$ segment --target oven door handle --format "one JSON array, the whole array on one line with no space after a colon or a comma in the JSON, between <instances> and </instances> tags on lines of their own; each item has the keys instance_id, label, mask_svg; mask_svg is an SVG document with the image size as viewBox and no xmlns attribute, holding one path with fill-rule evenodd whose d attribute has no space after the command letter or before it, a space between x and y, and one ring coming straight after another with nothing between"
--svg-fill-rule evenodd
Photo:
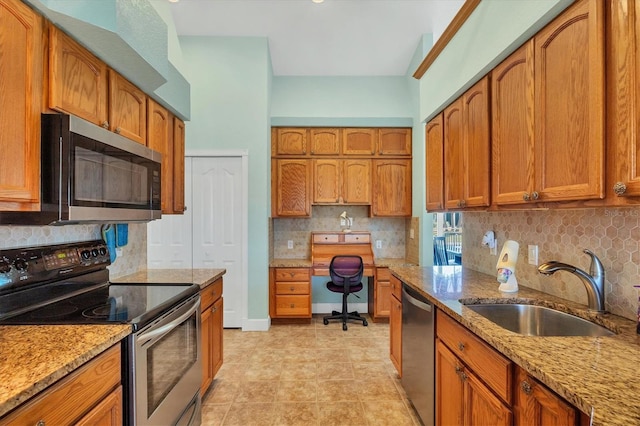
<instances>
[{"instance_id":1,"label":"oven door handle","mask_svg":"<svg viewBox=\"0 0 640 426\"><path fill-rule=\"evenodd\" d=\"M171 330L179 325L192 315L197 312L200 306L200 302L199 297L194 303L193 301L193 306L186 312L170 322L156 329L153 329L138 336L137 341L137 345L143 345L158 336L165 334Z\"/></svg>"}]
</instances>

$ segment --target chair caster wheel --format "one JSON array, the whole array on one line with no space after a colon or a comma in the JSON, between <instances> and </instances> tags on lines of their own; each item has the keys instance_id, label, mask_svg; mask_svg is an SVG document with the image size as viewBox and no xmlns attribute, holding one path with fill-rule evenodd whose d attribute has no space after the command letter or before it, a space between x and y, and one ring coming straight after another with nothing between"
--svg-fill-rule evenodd
<instances>
[{"instance_id":1,"label":"chair caster wheel","mask_svg":"<svg viewBox=\"0 0 640 426\"><path fill-rule=\"evenodd\" d=\"M323 321L324 325L328 325L329 321L327 319L323 319Z\"/></svg>"},{"instance_id":2,"label":"chair caster wheel","mask_svg":"<svg viewBox=\"0 0 640 426\"><path fill-rule=\"evenodd\" d=\"M365 319L363 322L363 326L368 326L368 323Z\"/></svg>"},{"instance_id":3,"label":"chair caster wheel","mask_svg":"<svg viewBox=\"0 0 640 426\"><path fill-rule=\"evenodd\" d=\"M347 331L347 325L345 324L343 324L343 331Z\"/></svg>"}]
</instances>

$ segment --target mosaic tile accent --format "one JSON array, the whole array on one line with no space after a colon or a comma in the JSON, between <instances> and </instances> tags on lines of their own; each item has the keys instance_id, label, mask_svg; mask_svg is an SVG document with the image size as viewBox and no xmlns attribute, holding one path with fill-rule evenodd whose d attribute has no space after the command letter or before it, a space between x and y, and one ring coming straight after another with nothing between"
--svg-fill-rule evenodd
<instances>
[{"instance_id":1,"label":"mosaic tile accent","mask_svg":"<svg viewBox=\"0 0 640 426\"><path fill-rule=\"evenodd\" d=\"M272 219L273 226L272 235L273 258L282 259L305 259L311 256L310 247L311 231L341 231L339 216L343 211L347 211L348 216L353 218L352 230L366 230L371 232L372 241L382 240L382 249L375 249L375 243L372 244L375 257L388 258L405 258L405 218L375 218L369 217L369 208L365 206L313 206L311 218L297 218L293 219L277 218ZM287 249L287 240L294 240L294 250Z\"/></svg>"},{"instance_id":2,"label":"mosaic tile accent","mask_svg":"<svg viewBox=\"0 0 640 426\"><path fill-rule=\"evenodd\" d=\"M507 238L516 241L520 244L516 273L519 284L579 303L587 304L587 297L583 284L574 274L559 271L551 276L539 274L536 267L527 263L528 245L539 245L539 263L555 260L573 265L588 272L590 263L589 257L581 251L586 248L594 252L602 261L605 271L605 291L606 309L615 314L631 319L636 319L638 294L633 286L640 284L640 208L601 208L595 209L501 212L464 212L463 266L492 275L496 273L497 256L491 255L488 248L481 245L482 237L487 230L493 230L498 240L498 254Z\"/></svg>"},{"instance_id":3,"label":"mosaic tile accent","mask_svg":"<svg viewBox=\"0 0 640 426\"><path fill-rule=\"evenodd\" d=\"M45 245L101 239L100 225L67 225L63 226L0 226L0 249ZM136 272L146 267L147 249L146 224L129 224L129 244L122 248L122 255L117 258L113 265L109 266L110 276L115 277L125 275Z\"/></svg>"}]
</instances>

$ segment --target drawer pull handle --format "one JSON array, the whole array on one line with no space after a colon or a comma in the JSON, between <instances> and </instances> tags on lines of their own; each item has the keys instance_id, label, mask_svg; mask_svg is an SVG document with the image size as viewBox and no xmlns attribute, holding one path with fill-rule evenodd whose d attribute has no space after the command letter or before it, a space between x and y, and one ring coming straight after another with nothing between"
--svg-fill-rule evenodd
<instances>
[{"instance_id":1,"label":"drawer pull handle","mask_svg":"<svg viewBox=\"0 0 640 426\"><path fill-rule=\"evenodd\" d=\"M461 342L458 343L458 348L460 351L464 351L465 347L465 345Z\"/></svg>"},{"instance_id":2,"label":"drawer pull handle","mask_svg":"<svg viewBox=\"0 0 640 426\"><path fill-rule=\"evenodd\" d=\"M521 382L521 386L520 386L522 390L525 394L530 395L532 392L532 388L530 384L526 380Z\"/></svg>"},{"instance_id":3,"label":"drawer pull handle","mask_svg":"<svg viewBox=\"0 0 640 426\"><path fill-rule=\"evenodd\" d=\"M294 291L294 287L292 285L290 288L291 293L292 292Z\"/></svg>"},{"instance_id":4,"label":"drawer pull handle","mask_svg":"<svg viewBox=\"0 0 640 426\"><path fill-rule=\"evenodd\" d=\"M458 375L463 371L462 367L461 367L457 365L455 367L455 371Z\"/></svg>"},{"instance_id":5,"label":"drawer pull handle","mask_svg":"<svg viewBox=\"0 0 640 426\"><path fill-rule=\"evenodd\" d=\"M290 304L290 308L294 308L295 306L295 304Z\"/></svg>"},{"instance_id":6,"label":"drawer pull handle","mask_svg":"<svg viewBox=\"0 0 640 426\"><path fill-rule=\"evenodd\" d=\"M460 377L463 382L467 380L468 377L467 376L464 372L461 372Z\"/></svg>"}]
</instances>

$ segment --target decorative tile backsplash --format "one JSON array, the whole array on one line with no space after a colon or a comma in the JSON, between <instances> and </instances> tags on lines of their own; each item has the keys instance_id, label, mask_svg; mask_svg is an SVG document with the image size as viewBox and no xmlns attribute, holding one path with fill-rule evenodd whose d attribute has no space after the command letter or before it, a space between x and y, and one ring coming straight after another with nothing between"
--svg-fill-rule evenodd
<instances>
[{"instance_id":1,"label":"decorative tile backsplash","mask_svg":"<svg viewBox=\"0 0 640 426\"><path fill-rule=\"evenodd\" d=\"M0 250L4 249L55 244L101 239L100 225L66 225L64 226L0 226ZM109 268L111 277L116 277L136 272L146 267L147 255L146 243L147 239L146 224L129 224L129 230L128 245L122 248L122 253Z\"/></svg>"},{"instance_id":2,"label":"decorative tile backsplash","mask_svg":"<svg viewBox=\"0 0 640 426\"><path fill-rule=\"evenodd\" d=\"M555 260L570 264L589 272L590 258L582 250L586 248L594 252L602 261L605 271L605 291L606 309L615 314L631 319L636 319L638 294L633 286L640 284L640 208L599 208L595 209L502 212L465 212L463 220L463 266L492 275L496 274L497 256L491 255L488 248L481 245L482 237L487 230L494 230L498 243L498 254L507 238L520 244L516 272L519 284L583 304L587 303L586 291L581 281L573 274L561 271L549 276L539 274L536 267L527 263L528 245L538 245L540 263Z\"/></svg>"},{"instance_id":3,"label":"decorative tile backsplash","mask_svg":"<svg viewBox=\"0 0 640 426\"><path fill-rule=\"evenodd\" d=\"M273 258L284 259L307 259L311 257L310 249L311 231L341 231L340 214L345 210L348 216L353 218L352 230L366 230L371 232L372 244L375 257L386 258L405 258L405 240L406 218L375 218L369 217L369 208L365 206L313 206L311 218L297 218L293 219L277 218L272 219L272 240ZM287 249L288 240L293 240L293 249ZM378 250L375 245L375 240L380 240L382 247ZM416 236L419 235L416 228Z\"/></svg>"}]
</instances>

